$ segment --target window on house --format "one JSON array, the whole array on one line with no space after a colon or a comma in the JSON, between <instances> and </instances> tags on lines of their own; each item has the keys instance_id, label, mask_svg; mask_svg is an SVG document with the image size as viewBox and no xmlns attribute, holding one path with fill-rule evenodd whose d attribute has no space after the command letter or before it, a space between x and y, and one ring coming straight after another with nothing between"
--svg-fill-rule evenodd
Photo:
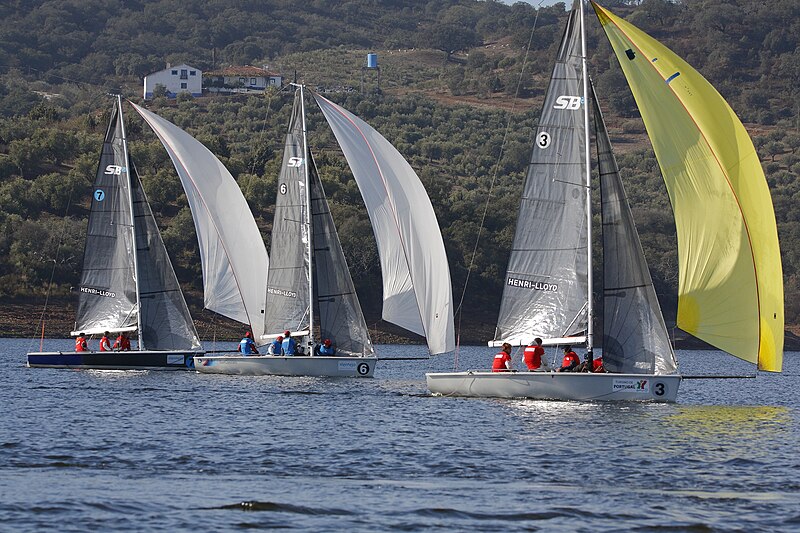
<instances>
[{"instance_id":1,"label":"window on house","mask_svg":"<svg viewBox=\"0 0 800 533\"><path fill-rule=\"evenodd\" d=\"M171 73L173 75L177 75L178 73L178 71L176 70L172 70Z\"/></svg>"},{"instance_id":2,"label":"window on house","mask_svg":"<svg viewBox=\"0 0 800 533\"><path fill-rule=\"evenodd\" d=\"M189 75L192 76L196 76L196 71L193 70L189 72Z\"/></svg>"},{"instance_id":3,"label":"window on house","mask_svg":"<svg viewBox=\"0 0 800 533\"><path fill-rule=\"evenodd\" d=\"M188 77L188 70L186 69L182 69L181 72L180 78L183 79L187 79Z\"/></svg>"},{"instance_id":4,"label":"window on house","mask_svg":"<svg viewBox=\"0 0 800 533\"><path fill-rule=\"evenodd\" d=\"M187 83L181 83L181 89L187 89Z\"/></svg>"},{"instance_id":5,"label":"window on house","mask_svg":"<svg viewBox=\"0 0 800 533\"><path fill-rule=\"evenodd\" d=\"M250 84L252 85L256 85L257 81L256 78L250 78Z\"/></svg>"},{"instance_id":6,"label":"window on house","mask_svg":"<svg viewBox=\"0 0 800 533\"><path fill-rule=\"evenodd\" d=\"M242 77L240 77L239 80L240 83L244 85L246 82L246 78Z\"/></svg>"}]
</instances>

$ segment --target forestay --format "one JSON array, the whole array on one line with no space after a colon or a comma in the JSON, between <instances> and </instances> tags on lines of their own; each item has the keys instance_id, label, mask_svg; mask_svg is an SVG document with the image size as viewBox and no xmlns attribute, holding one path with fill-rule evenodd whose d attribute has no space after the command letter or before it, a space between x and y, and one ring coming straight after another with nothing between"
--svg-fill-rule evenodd
<instances>
[{"instance_id":1,"label":"forestay","mask_svg":"<svg viewBox=\"0 0 800 533\"><path fill-rule=\"evenodd\" d=\"M784 322L782 269L774 212L767 184L752 142L735 113L714 88L695 70L667 48L635 27L593 3L597 15L625 74L641 114L661 169L674 211L678 239L679 279L678 326L693 335L742 359L756 363L761 370L780 371L782 363Z\"/></svg>"},{"instance_id":2,"label":"forestay","mask_svg":"<svg viewBox=\"0 0 800 533\"><path fill-rule=\"evenodd\" d=\"M603 293L604 311L603 352L602 357L606 370L617 373L640 374L671 374L677 372L677 364L631 212L596 95L592 86L591 93L594 114L600 183L603 244L604 288Z\"/></svg>"},{"instance_id":3,"label":"forestay","mask_svg":"<svg viewBox=\"0 0 800 533\"><path fill-rule=\"evenodd\" d=\"M428 196L417 175L397 150L373 128L354 115L318 94L313 95L332 129L357 182L369 215L378 247L383 277L383 319L426 337L430 353L435 354L451 351L455 348L451 281L446 255L437 220Z\"/></svg>"},{"instance_id":4,"label":"forestay","mask_svg":"<svg viewBox=\"0 0 800 533\"><path fill-rule=\"evenodd\" d=\"M583 78L581 60L581 21L578 9L572 9L545 98L521 201L513 244L508 266L495 337L496 342L504 341L519 345L527 343L537 336L546 340L581 334L587 327L587 192L584 180L586 175L586 126L584 120Z\"/></svg>"},{"instance_id":5,"label":"forestay","mask_svg":"<svg viewBox=\"0 0 800 533\"><path fill-rule=\"evenodd\" d=\"M132 104L157 135L172 159L186 194L192 213L199 243L204 283L204 303L206 308L252 327L257 342L262 343L267 275L269 260L262 238L249 207L236 182L221 162L202 144L187 133L163 118L139 106Z\"/></svg>"}]
</instances>

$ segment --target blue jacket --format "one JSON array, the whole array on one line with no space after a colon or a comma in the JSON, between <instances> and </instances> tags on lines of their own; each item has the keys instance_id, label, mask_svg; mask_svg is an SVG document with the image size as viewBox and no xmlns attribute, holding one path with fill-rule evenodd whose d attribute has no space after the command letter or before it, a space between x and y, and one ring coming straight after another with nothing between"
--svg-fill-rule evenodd
<instances>
[{"instance_id":1,"label":"blue jacket","mask_svg":"<svg viewBox=\"0 0 800 533\"><path fill-rule=\"evenodd\" d=\"M323 344L319 345L319 349L318 351L320 355L328 355L330 356L335 355L336 351L333 345L327 347Z\"/></svg>"},{"instance_id":2,"label":"blue jacket","mask_svg":"<svg viewBox=\"0 0 800 533\"><path fill-rule=\"evenodd\" d=\"M296 342L292 337L288 337L283 341L282 348L283 355L291 356L296 354Z\"/></svg>"},{"instance_id":3,"label":"blue jacket","mask_svg":"<svg viewBox=\"0 0 800 533\"><path fill-rule=\"evenodd\" d=\"M249 355L257 353L254 341L250 337L245 337L240 341L239 346L239 351L244 355Z\"/></svg>"},{"instance_id":4,"label":"blue jacket","mask_svg":"<svg viewBox=\"0 0 800 533\"><path fill-rule=\"evenodd\" d=\"M281 355L282 351L282 342L281 342L276 339L271 344L269 349L269 353L273 355Z\"/></svg>"}]
</instances>

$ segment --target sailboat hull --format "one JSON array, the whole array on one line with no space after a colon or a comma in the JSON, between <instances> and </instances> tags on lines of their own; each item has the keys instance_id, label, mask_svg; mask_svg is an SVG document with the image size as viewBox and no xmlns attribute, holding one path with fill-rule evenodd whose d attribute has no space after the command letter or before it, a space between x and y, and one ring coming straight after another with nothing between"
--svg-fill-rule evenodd
<instances>
[{"instance_id":1,"label":"sailboat hull","mask_svg":"<svg viewBox=\"0 0 800 533\"><path fill-rule=\"evenodd\" d=\"M510 398L527 398L543 400L613 401L675 402L682 376L676 375L610 374L539 372L500 373L468 371L452 373L430 373L426 375L428 389L434 394L448 396Z\"/></svg>"},{"instance_id":2,"label":"sailboat hull","mask_svg":"<svg viewBox=\"0 0 800 533\"><path fill-rule=\"evenodd\" d=\"M111 352L32 352L27 354L27 366L39 368L101 369L106 370L188 370L194 365L194 355L201 355L206 352L185 350L187 351L139 351Z\"/></svg>"},{"instance_id":3,"label":"sailboat hull","mask_svg":"<svg viewBox=\"0 0 800 533\"><path fill-rule=\"evenodd\" d=\"M209 373L239 375L266 375L289 376L331 377L373 377L374 372L377 361L377 357L319 356L272 356L268 355L258 356L225 355L221 356L196 356L195 361L195 370L202 373Z\"/></svg>"}]
</instances>

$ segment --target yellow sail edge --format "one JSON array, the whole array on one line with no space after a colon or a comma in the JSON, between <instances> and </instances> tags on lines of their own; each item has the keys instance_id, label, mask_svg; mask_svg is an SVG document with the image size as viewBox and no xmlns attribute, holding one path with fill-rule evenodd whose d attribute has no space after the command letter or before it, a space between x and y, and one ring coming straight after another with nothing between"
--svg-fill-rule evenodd
<instances>
[{"instance_id":1,"label":"yellow sail edge","mask_svg":"<svg viewBox=\"0 0 800 533\"><path fill-rule=\"evenodd\" d=\"M643 119L665 181L674 212L678 240L679 278L678 327L728 353L756 364L760 370L779 372L782 367L784 324L782 268L774 210L763 170L752 142L740 120L724 99L703 76L663 45L634 26L593 2L593 6L627 79Z\"/></svg>"}]
</instances>

